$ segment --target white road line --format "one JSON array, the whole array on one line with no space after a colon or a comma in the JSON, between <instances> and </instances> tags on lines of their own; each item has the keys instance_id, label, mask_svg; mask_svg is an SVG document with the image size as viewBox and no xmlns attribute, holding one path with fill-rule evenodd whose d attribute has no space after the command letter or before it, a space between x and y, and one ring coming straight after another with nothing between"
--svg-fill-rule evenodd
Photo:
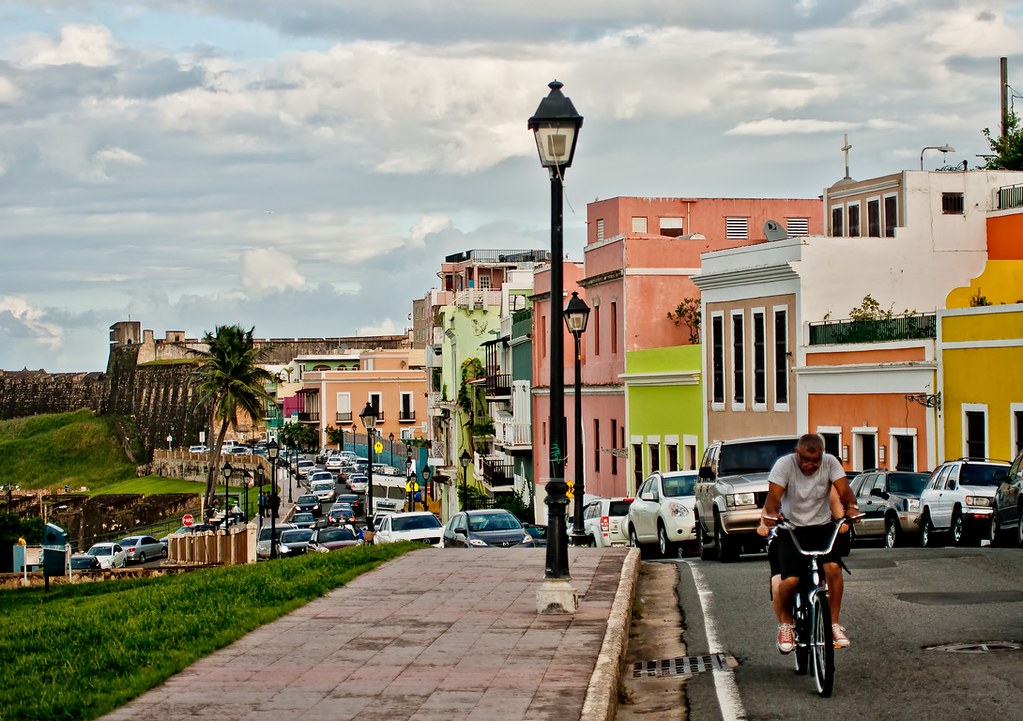
<instances>
[{"instance_id":1,"label":"white road line","mask_svg":"<svg viewBox=\"0 0 1023 721\"><path fill-rule=\"evenodd\" d=\"M717 697L723 721L743 721L746 717L739 693L733 670L730 668L714 669L713 676ZM713 605L713 593L707 585L695 562L687 560L701 604L703 614L709 654L724 653L717 636L716 624L712 615Z\"/></svg>"}]
</instances>

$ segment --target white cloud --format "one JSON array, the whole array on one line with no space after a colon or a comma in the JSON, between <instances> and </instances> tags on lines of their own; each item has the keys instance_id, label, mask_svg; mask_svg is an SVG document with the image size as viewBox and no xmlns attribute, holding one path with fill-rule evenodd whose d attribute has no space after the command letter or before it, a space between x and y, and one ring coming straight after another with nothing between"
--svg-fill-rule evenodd
<instances>
[{"instance_id":1,"label":"white cloud","mask_svg":"<svg viewBox=\"0 0 1023 721\"><path fill-rule=\"evenodd\" d=\"M425 215L420 217L410 229L410 235L408 245L416 247L424 247L427 236L454 227L451 218L441 215Z\"/></svg>"},{"instance_id":2,"label":"white cloud","mask_svg":"<svg viewBox=\"0 0 1023 721\"><path fill-rule=\"evenodd\" d=\"M724 133L728 135L748 135L757 136L806 134L827 132L832 133L850 129L850 124L841 122L806 119L792 119L788 120L773 118L768 118L740 124Z\"/></svg>"},{"instance_id":3,"label":"white cloud","mask_svg":"<svg viewBox=\"0 0 1023 721\"><path fill-rule=\"evenodd\" d=\"M115 45L111 31L102 25L93 25L65 24L59 30L59 37L55 39L38 34L22 36L15 44L12 55L17 62L30 66L61 65L78 64L93 67L113 65Z\"/></svg>"},{"instance_id":4,"label":"white cloud","mask_svg":"<svg viewBox=\"0 0 1023 721\"><path fill-rule=\"evenodd\" d=\"M9 334L16 337L26 337L33 343L48 350L55 350L61 347L64 333L62 328L56 324L45 320L46 313L42 310L31 306L23 297L5 295L0 298L0 329L5 335Z\"/></svg>"},{"instance_id":5,"label":"white cloud","mask_svg":"<svg viewBox=\"0 0 1023 721\"><path fill-rule=\"evenodd\" d=\"M246 252L242 255L241 270L241 280L243 289L250 291L255 295L261 295L267 292L277 292L289 289L301 288L305 284L305 280L295 267L294 259L274 249L258 249Z\"/></svg>"}]
</instances>

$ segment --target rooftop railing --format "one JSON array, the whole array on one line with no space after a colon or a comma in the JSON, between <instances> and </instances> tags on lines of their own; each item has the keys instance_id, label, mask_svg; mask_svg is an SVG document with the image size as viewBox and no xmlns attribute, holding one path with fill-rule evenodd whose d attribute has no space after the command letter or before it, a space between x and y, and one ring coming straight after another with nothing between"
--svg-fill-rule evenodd
<instances>
[{"instance_id":1,"label":"rooftop railing","mask_svg":"<svg viewBox=\"0 0 1023 721\"><path fill-rule=\"evenodd\" d=\"M917 314L883 319L850 319L809 323L810 337L809 342L811 346L821 345L865 343L918 339L932 339L936 337L936 318L934 314Z\"/></svg>"}]
</instances>

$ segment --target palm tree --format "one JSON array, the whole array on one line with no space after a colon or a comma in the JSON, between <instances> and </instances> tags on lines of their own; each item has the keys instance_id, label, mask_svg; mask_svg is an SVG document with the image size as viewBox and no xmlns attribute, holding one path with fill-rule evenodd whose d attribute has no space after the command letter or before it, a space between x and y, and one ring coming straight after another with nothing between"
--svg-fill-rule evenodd
<instances>
[{"instance_id":1,"label":"palm tree","mask_svg":"<svg viewBox=\"0 0 1023 721\"><path fill-rule=\"evenodd\" d=\"M212 501L224 439L229 426L238 428L240 414L244 414L257 423L263 420L266 404L275 400L266 390L266 385L274 382L274 375L259 365L268 349L255 349L253 341L253 328L247 331L237 325L216 327L215 333L206 333L203 340L207 347L206 351L192 350L200 360L194 374L198 396L198 407L210 407L213 421L219 420L221 425L211 450L211 459L205 491L205 507L209 508Z\"/></svg>"}]
</instances>

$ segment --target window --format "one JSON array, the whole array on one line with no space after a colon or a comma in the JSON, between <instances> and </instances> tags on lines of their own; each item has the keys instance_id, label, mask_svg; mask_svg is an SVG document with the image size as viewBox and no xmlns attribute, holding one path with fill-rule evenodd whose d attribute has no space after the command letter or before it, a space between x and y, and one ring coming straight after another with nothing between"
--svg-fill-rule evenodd
<instances>
[{"instance_id":1,"label":"window","mask_svg":"<svg viewBox=\"0 0 1023 721\"><path fill-rule=\"evenodd\" d=\"M596 239L598 243L604 240L604 219L598 219L596 222Z\"/></svg>"},{"instance_id":2,"label":"window","mask_svg":"<svg viewBox=\"0 0 1023 721\"><path fill-rule=\"evenodd\" d=\"M479 289L483 290L487 290L491 288L491 276L488 274L484 275L480 275L478 285Z\"/></svg>"},{"instance_id":3,"label":"window","mask_svg":"<svg viewBox=\"0 0 1023 721\"><path fill-rule=\"evenodd\" d=\"M415 415L413 407L413 396L411 392L402 392L400 398L400 421L415 421Z\"/></svg>"},{"instance_id":4,"label":"window","mask_svg":"<svg viewBox=\"0 0 1023 721\"><path fill-rule=\"evenodd\" d=\"M880 237L880 200L875 198L867 201L868 227L868 237Z\"/></svg>"},{"instance_id":5,"label":"window","mask_svg":"<svg viewBox=\"0 0 1023 721\"><path fill-rule=\"evenodd\" d=\"M351 422L353 419L351 407L351 398L350 393L337 393L337 422Z\"/></svg>"},{"instance_id":6,"label":"window","mask_svg":"<svg viewBox=\"0 0 1023 721\"><path fill-rule=\"evenodd\" d=\"M656 442L648 445L650 456L650 472L652 473L660 470L660 446Z\"/></svg>"},{"instance_id":7,"label":"window","mask_svg":"<svg viewBox=\"0 0 1023 721\"><path fill-rule=\"evenodd\" d=\"M632 217L632 233L647 233L648 229L648 219L645 217L640 217Z\"/></svg>"},{"instance_id":8,"label":"window","mask_svg":"<svg viewBox=\"0 0 1023 721\"><path fill-rule=\"evenodd\" d=\"M859 445L857 457L860 461L859 469L872 469L877 468L877 450L876 434L872 433L855 434L855 438Z\"/></svg>"},{"instance_id":9,"label":"window","mask_svg":"<svg viewBox=\"0 0 1023 721\"><path fill-rule=\"evenodd\" d=\"M819 432L819 435L824 439L824 451L829 454L841 459L840 446L840 434L832 432Z\"/></svg>"},{"instance_id":10,"label":"window","mask_svg":"<svg viewBox=\"0 0 1023 721\"><path fill-rule=\"evenodd\" d=\"M1018 454L1023 448L1023 411L1019 410L1013 410L1014 424L1014 440L1015 444L1014 449L1014 454Z\"/></svg>"},{"instance_id":11,"label":"window","mask_svg":"<svg viewBox=\"0 0 1023 721\"><path fill-rule=\"evenodd\" d=\"M667 457L667 463L666 467L669 472L674 471L681 470L678 464L679 460L678 455L678 448L677 444L668 444L665 446Z\"/></svg>"},{"instance_id":12,"label":"window","mask_svg":"<svg viewBox=\"0 0 1023 721\"><path fill-rule=\"evenodd\" d=\"M600 355L600 305L595 303L591 310L593 326L593 334L592 332L594 351L594 356Z\"/></svg>"},{"instance_id":13,"label":"window","mask_svg":"<svg viewBox=\"0 0 1023 721\"><path fill-rule=\"evenodd\" d=\"M696 445L687 443L684 447L685 452L686 464L685 469L690 470L695 469L697 460L696 455Z\"/></svg>"},{"instance_id":14,"label":"window","mask_svg":"<svg viewBox=\"0 0 1023 721\"><path fill-rule=\"evenodd\" d=\"M618 471L618 457L616 452L617 420L612 418L611 423L611 436L610 440L611 444L611 471L612 475L617 475Z\"/></svg>"},{"instance_id":15,"label":"window","mask_svg":"<svg viewBox=\"0 0 1023 721\"><path fill-rule=\"evenodd\" d=\"M726 239L749 239L749 234L748 217L726 217Z\"/></svg>"},{"instance_id":16,"label":"window","mask_svg":"<svg viewBox=\"0 0 1023 721\"><path fill-rule=\"evenodd\" d=\"M723 357L724 351L723 318L722 314L714 314L711 320L711 344L712 366L712 384L711 395L712 403L724 404L724 362Z\"/></svg>"},{"instance_id":17,"label":"window","mask_svg":"<svg viewBox=\"0 0 1023 721\"><path fill-rule=\"evenodd\" d=\"M965 455L971 458L985 458L987 446L986 437L986 411L981 409L972 410L966 409L964 413L964 426L966 434L964 439Z\"/></svg>"},{"instance_id":18,"label":"window","mask_svg":"<svg viewBox=\"0 0 1023 721\"><path fill-rule=\"evenodd\" d=\"M679 217L662 217L660 220L660 235L668 237L679 237L684 234L683 225L683 218Z\"/></svg>"},{"instance_id":19,"label":"window","mask_svg":"<svg viewBox=\"0 0 1023 721\"><path fill-rule=\"evenodd\" d=\"M915 437L910 435L896 435L893 437L895 448L895 470L900 471L909 471L911 472L916 470L916 458Z\"/></svg>"},{"instance_id":20,"label":"window","mask_svg":"<svg viewBox=\"0 0 1023 721\"><path fill-rule=\"evenodd\" d=\"M617 337L618 333L618 324L617 303L612 300L611 307L611 338L610 336L611 353L615 355L618 351Z\"/></svg>"},{"instance_id":21,"label":"window","mask_svg":"<svg viewBox=\"0 0 1023 721\"><path fill-rule=\"evenodd\" d=\"M789 237L794 237L805 236L809 234L809 219L804 217L805 218L786 218L786 226Z\"/></svg>"},{"instance_id":22,"label":"window","mask_svg":"<svg viewBox=\"0 0 1023 721\"><path fill-rule=\"evenodd\" d=\"M753 325L753 359L754 363L753 372L753 405L766 406L766 363L765 316L763 311L754 311L752 315Z\"/></svg>"},{"instance_id":23,"label":"window","mask_svg":"<svg viewBox=\"0 0 1023 721\"><path fill-rule=\"evenodd\" d=\"M376 413L378 421L383 420L382 403L382 398L380 393L376 392L370 392L368 395L369 404L372 406Z\"/></svg>"},{"instance_id":24,"label":"window","mask_svg":"<svg viewBox=\"0 0 1023 721\"><path fill-rule=\"evenodd\" d=\"M843 208L840 206L836 206L831 209L831 236L836 237L844 236L843 227Z\"/></svg>"},{"instance_id":25,"label":"window","mask_svg":"<svg viewBox=\"0 0 1023 721\"><path fill-rule=\"evenodd\" d=\"M594 455L594 472L600 472L600 428L599 419L593 419L593 440L592 444Z\"/></svg>"},{"instance_id":26,"label":"window","mask_svg":"<svg viewBox=\"0 0 1023 721\"><path fill-rule=\"evenodd\" d=\"M850 237L858 237L861 235L860 220L860 204L857 202L849 205L847 209L848 221L848 233Z\"/></svg>"},{"instance_id":27,"label":"window","mask_svg":"<svg viewBox=\"0 0 1023 721\"><path fill-rule=\"evenodd\" d=\"M642 444L633 444L632 449L632 454L634 467L633 470L635 486L638 488L641 484L643 480L642 463Z\"/></svg>"},{"instance_id":28,"label":"window","mask_svg":"<svg viewBox=\"0 0 1023 721\"><path fill-rule=\"evenodd\" d=\"M964 214L964 193L942 193L942 214L955 214L960 215Z\"/></svg>"},{"instance_id":29,"label":"window","mask_svg":"<svg viewBox=\"0 0 1023 721\"><path fill-rule=\"evenodd\" d=\"M894 237L895 233L895 228L898 224L897 209L897 199L895 195L889 195L884 197L884 215L885 237Z\"/></svg>"},{"instance_id":30,"label":"window","mask_svg":"<svg viewBox=\"0 0 1023 721\"><path fill-rule=\"evenodd\" d=\"M774 374L775 378L774 391L775 405L788 405L788 360L787 337L787 309L777 309L774 313Z\"/></svg>"},{"instance_id":31,"label":"window","mask_svg":"<svg viewBox=\"0 0 1023 721\"><path fill-rule=\"evenodd\" d=\"M733 378L733 405L741 405L745 404L744 389L745 372L744 361L744 317L742 311L732 313L732 356Z\"/></svg>"},{"instance_id":32,"label":"window","mask_svg":"<svg viewBox=\"0 0 1023 721\"><path fill-rule=\"evenodd\" d=\"M547 342L548 338L547 327L547 319L546 315L540 315L540 329L539 327L540 335L540 354L541 358L545 358L547 355Z\"/></svg>"}]
</instances>

